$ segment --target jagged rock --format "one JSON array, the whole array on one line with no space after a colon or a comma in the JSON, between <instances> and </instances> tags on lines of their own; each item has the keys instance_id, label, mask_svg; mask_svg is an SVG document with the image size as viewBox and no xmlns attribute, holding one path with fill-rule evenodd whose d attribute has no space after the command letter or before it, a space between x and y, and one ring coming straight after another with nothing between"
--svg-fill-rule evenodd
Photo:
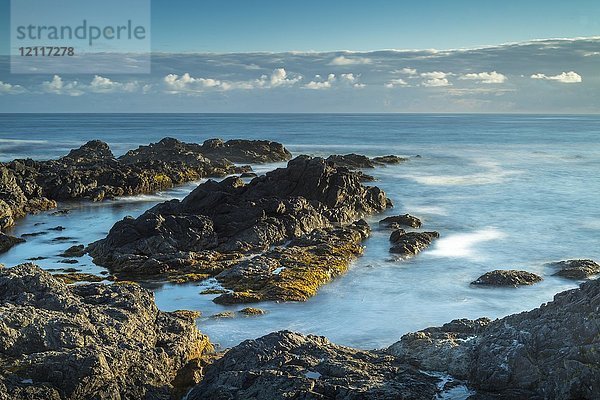
<instances>
[{"instance_id":1,"label":"jagged rock","mask_svg":"<svg viewBox=\"0 0 600 400\"><path fill-rule=\"evenodd\" d=\"M332 155L327 158L327 161L333 162L336 166L351 168L349 169L371 168L375 167L374 163L367 157L363 155L353 154L349 154L345 155Z\"/></svg>"},{"instance_id":2,"label":"jagged rock","mask_svg":"<svg viewBox=\"0 0 600 400\"><path fill-rule=\"evenodd\" d=\"M466 319L454 320L440 327L429 328L402 336L401 340L389 347L386 351L407 361L424 370L433 371L443 371L449 373L458 378L468 378L470 365L464 361L470 356L464 353L471 350L462 344L475 338L490 322L486 317L473 321Z\"/></svg>"},{"instance_id":3,"label":"jagged rock","mask_svg":"<svg viewBox=\"0 0 600 400\"><path fill-rule=\"evenodd\" d=\"M107 279L96 275L86 273L70 272L69 273L59 274L54 274L53 277L61 280L67 284L70 284L78 282L100 282Z\"/></svg>"},{"instance_id":4,"label":"jagged rock","mask_svg":"<svg viewBox=\"0 0 600 400\"><path fill-rule=\"evenodd\" d=\"M389 355L375 351L363 351L340 346L333 344L323 337L293 333L288 331L283 331L269 334L258 339L246 341L228 351L224 356L206 369L206 375L202 382L189 393L188 400L212 399L247 399L266 400L286 398L303 399L337 399L341 400L370 399L434 399L437 393L437 378L427 375Z\"/></svg>"},{"instance_id":5,"label":"jagged rock","mask_svg":"<svg viewBox=\"0 0 600 400\"><path fill-rule=\"evenodd\" d=\"M222 146L202 145L185 143L167 137L158 143L133 150L116 160L106 143L96 140L91 141L58 160L40 161L28 160L15 160L9 163L0 164L0 230L13 225L15 220L27 214L55 208L57 200L87 199L98 201L108 198L154 192L170 188L175 185L209 176L220 177L236 173L248 172L250 167L237 167L231 162L260 162L289 160L290 154L281 144L270 142L237 140L225 142ZM231 154L230 160L224 158Z\"/></svg>"},{"instance_id":6,"label":"jagged rock","mask_svg":"<svg viewBox=\"0 0 600 400\"><path fill-rule=\"evenodd\" d=\"M559 270L554 275L560 276L566 278L579 280L586 279L594 275L600 274L600 264L588 259L581 259L577 260L571 260L563 261L551 264L551 266Z\"/></svg>"},{"instance_id":7,"label":"jagged rock","mask_svg":"<svg viewBox=\"0 0 600 400\"><path fill-rule=\"evenodd\" d=\"M600 343L597 338L600 331L600 280L593 280L582 284L580 288L556 294L553 301L531 311L515 314L488 323L484 320L472 321L455 321L440 328L430 328L414 334L405 335L400 341L387 350L400 357L405 357L418 366L452 374L468 380L469 385L483 392L482 397L502 399L595 399L600 391ZM456 326L461 327L457 334Z\"/></svg>"},{"instance_id":8,"label":"jagged rock","mask_svg":"<svg viewBox=\"0 0 600 400\"><path fill-rule=\"evenodd\" d=\"M531 285L539 282L543 280L543 278L535 274L526 271L512 270L496 270L494 271L488 272L481 276L476 280L470 283L473 285L505 286L512 286L514 287L524 285Z\"/></svg>"},{"instance_id":9,"label":"jagged rock","mask_svg":"<svg viewBox=\"0 0 600 400\"><path fill-rule=\"evenodd\" d=\"M179 392L199 381L195 379L178 379L187 368L198 364L198 360L212 348L207 338L198 331L195 324L197 314L189 312L162 312L157 309L151 293L135 284L91 284L68 286L32 264L23 264L13 268L0 270L0 361L0 399L42 400L51 399L137 399L142 398L169 399L175 391ZM172 382L177 382L178 387L174 389Z\"/></svg>"},{"instance_id":10,"label":"jagged rock","mask_svg":"<svg viewBox=\"0 0 600 400\"><path fill-rule=\"evenodd\" d=\"M405 215L393 216L387 217L380 221L379 220L379 225L384 227L399 226L404 226L414 228L420 228L422 225L420 219L409 214L403 214Z\"/></svg>"},{"instance_id":11,"label":"jagged rock","mask_svg":"<svg viewBox=\"0 0 600 400\"><path fill-rule=\"evenodd\" d=\"M390 236L390 241L392 245L389 252L403 256L413 256L430 246L433 241L439 237L439 233L434 231L430 232L406 232L402 229L397 229Z\"/></svg>"},{"instance_id":12,"label":"jagged rock","mask_svg":"<svg viewBox=\"0 0 600 400\"><path fill-rule=\"evenodd\" d=\"M6 252L17 244L25 242L25 240L21 238L19 238L9 235L0 232L0 254L4 253Z\"/></svg>"},{"instance_id":13,"label":"jagged rock","mask_svg":"<svg viewBox=\"0 0 600 400\"><path fill-rule=\"evenodd\" d=\"M289 162L287 168L281 168L254 179L248 185L235 176L219 182L209 181L200 185L182 201L175 200L157 205L135 219L127 218L114 225L106 238L90 245L89 252L96 263L105 266L117 274L139 277L175 273L201 273L216 276L226 287L236 291L253 293L251 298L303 300L315 293L318 287L346 270L347 264L363 251L360 243L370 232L365 222L354 222L365 216L383 210L391 204L379 188L362 186L357 175L345 168L338 168L323 159L301 156ZM284 261L292 265L280 274L272 274ZM230 294L225 294L214 301L226 301L239 300ZM248 262L247 256L264 253Z\"/></svg>"},{"instance_id":14,"label":"jagged rock","mask_svg":"<svg viewBox=\"0 0 600 400\"><path fill-rule=\"evenodd\" d=\"M59 255L62 257L70 258L75 257L81 257L86 254L85 246L83 245L74 245L69 248Z\"/></svg>"}]
</instances>

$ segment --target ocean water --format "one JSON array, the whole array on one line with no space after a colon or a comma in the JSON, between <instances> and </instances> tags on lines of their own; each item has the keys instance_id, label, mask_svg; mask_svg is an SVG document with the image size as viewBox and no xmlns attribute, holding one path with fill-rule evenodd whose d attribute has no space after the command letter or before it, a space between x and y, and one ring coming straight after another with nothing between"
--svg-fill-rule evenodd
<instances>
[{"instance_id":1,"label":"ocean water","mask_svg":"<svg viewBox=\"0 0 600 400\"><path fill-rule=\"evenodd\" d=\"M160 115L20 115L0 114L0 161L26 157L41 159L60 156L90 139L107 141L118 156L127 150L169 136L196 143L212 137L231 138L270 139L284 143L294 154L325 155L354 152L372 156L394 154L413 157L406 163L367 171L395 203L396 208L370 219L373 229L364 256L355 261L346 275L323 287L315 297L303 303L258 303L268 313L262 316L215 319L210 315L227 310L237 311L244 306L220 306L211 302L213 296L198 293L215 282L181 285L151 284L161 310L192 309L204 312L197 325L224 348L275 330L286 329L323 335L338 343L367 349L389 346L405 333L446 322L455 318L500 317L536 307L552 299L555 293L575 287L579 283L552 276L554 270L546 263L573 258L600 259L600 205L600 116L496 115ZM136 216L158 202L187 195L198 183L191 183L163 193L96 203L64 203L59 206L71 210L67 215L54 215L50 212L24 218L13 230L13 235L44 232L0 256L0 263L11 266L33 257L48 257L36 262L44 268L75 268L94 273L103 271L86 256L76 265L60 264L58 254L76 242L86 244L102 238L115 222L127 215ZM426 230L438 230L442 236L430 249L409 260L398 260L389 253L389 231L377 229L377 221L385 216L408 212L422 218ZM521 288L475 288L468 284L486 271L508 268L524 269L544 276L543 283ZM280 165L260 165L256 169L262 173ZM59 225L66 229L60 232L48 229Z\"/></svg>"}]
</instances>

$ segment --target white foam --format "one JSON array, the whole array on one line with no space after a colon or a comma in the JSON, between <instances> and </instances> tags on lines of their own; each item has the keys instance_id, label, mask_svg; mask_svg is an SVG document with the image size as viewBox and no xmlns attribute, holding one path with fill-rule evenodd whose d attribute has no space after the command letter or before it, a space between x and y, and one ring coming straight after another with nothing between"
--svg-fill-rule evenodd
<instances>
[{"instance_id":1,"label":"white foam","mask_svg":"<svg viewBox=\"0 0 600 400\"><path fill-rule=\"evenodd\" d=\"M521 171L513 170L505 170L497 163L493 161L476 159L473 160L476 165L482 167L485 171L477 173L462 175L421 175L415 174L402 176L404 178L411 179L421 184L435 186L459 186L482 185L503 183L510 177L521 173Z\"/></svg>"},{"instance_id":2,"label":"white foam","mask_svg":"<svg viewBox=\"0 0 600 400\"><path fill-rule=\"evenodd\" d=\"M440 215L444 216L448 215L448 211L442 207L438 206L416 205L405 204L404 207L408 212L415 214L425 214Z\"/></svg>"},{"instance_id":3,"label":"white foam","mask_svg":"<svg viewBox=\"0 0 600 400\"><path fill-rule=\"evenodd\" d=\"M426 253L430 256L456 258L466 258L478 260L482 258L477 252L476 246L480 243L495 240L502 239L508 235L494 228L490 227L469 233L456 234L441 238L436 241L433 249Z\"/></svg>"}]
</instances>

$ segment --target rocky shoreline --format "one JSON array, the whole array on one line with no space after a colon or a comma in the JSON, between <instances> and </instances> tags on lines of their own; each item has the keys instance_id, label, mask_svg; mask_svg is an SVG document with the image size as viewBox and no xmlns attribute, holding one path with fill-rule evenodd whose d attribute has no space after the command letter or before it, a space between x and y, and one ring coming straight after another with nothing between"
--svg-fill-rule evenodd
<instances>
[{"instance_id":1,"label":"rocky shoreline","mask_svg":"<svg viewBox=\"0 0 600 400\"><path fill-rule=\"evenodd\" d=\"M178 284L215 278L223 289L204 291L219 294L213 301L223 305L275 301L304 301L315 295L320 287L345 272L352 261L362 253L371 228L365 219L392 208L392 202L377 186L366 186L365 169L408 161L395 155L371 158L354 154L332 156L326 159L301 156L294 158L281 144L263 141L209 140L200 146L167 138L115 158L105 142L91 141L58 160L44 161L21 160L0 164L0 253L24 240L1 232L25 214L56 207L56 202L69 199L102 200L110 197L152 192L203 177L233 175L220 181L207 180L183 199L160 203L136 218L128 217L116 223L105 238L88 246L74 245L60 254L66 260L89 253L97 264L106 267L113 276L104 277L64 270L54 276L30 263L0 270L0 400L9 399L203 399L436 399L460 387L474 399L595 399L600 395L600 280L588 280L577 289L557 294L553 301L533 310L497 319L458 320L405 335L386 349L365 351L337 345L323 337L286 331L274 332L219 353L197 327L198 311L160 312L151 292L131 281L169 280ZM423 224L417 217L407 214L382 218L378 229L390 232L390 252L402 259L417 255L441 235L437 232L420 230ZM525 271L510 269L489 271L471 284L516 287L540 282L542 277ZM549 265L558 277L585 280L600 273L600 265L591 260L568 260ZM259 176L233 163L288 162L287 166ZM265 311L247 306L237 314L259 318ZM232 318L232 311L215 314L213 318ZM105 280L115 280L113 284L75 282Z\"/></svg>"}]
</instances>

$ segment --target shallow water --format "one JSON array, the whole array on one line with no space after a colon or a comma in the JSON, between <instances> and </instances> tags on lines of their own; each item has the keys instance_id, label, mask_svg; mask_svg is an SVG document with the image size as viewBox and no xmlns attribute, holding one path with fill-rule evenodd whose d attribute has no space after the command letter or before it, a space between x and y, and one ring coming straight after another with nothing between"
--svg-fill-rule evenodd
<instances>
[{"instance_id":1,"label":"shallow water","mask_svg":"<svg viewBox=\"0 0 600 400\"><path fill-rule=\"evenodd\" d=\"M118 155L133 147L168 136L197 142L212 137L266 138L282 142L295 154L323 155L354 152L372 156L388 154L419 156L404 164L369 170L397 207L383 215L409 212L422 218L426 230L438 230L442 237L428 250L410 260L397 260L389 254L389 231L377 229L378 215L370 220L374 233L366 242L365 255L353 263L348 273L322 288L317 296L304 303L263 303L256 305L268 311L264 316L215 319L209 315L226 310L239 310L242 306L223 307L212 303L213 296L198 293L211 283L153 286L158 305L164 310L193 309L202 311L204 315L198 326L215 341L226 347L281 328L323 335L340 344L370 349L389 345L405 333L458 318L497 317L537 307L558 292L575 287L578 283L552 276L553 270L545 263L570 258L599 258L600 210L596 199L600 189L600 117L578 116L428 115L39 115L28 116L0 115L0 150L2 160L25 156L40 158L56 157L90 139L105 139ZM95 273L102 271L85 256L78 265L59 264L57 254L75 243L88 243L103 237L115 222L126 215L136 216L161 200L184 197L195 185L190 184L165 193L94 204L65 204L72 212L59 216L45 213L23 219L14 230L15 235L46 230L59 224L67 229L34 237L0 257L0 262L10 266L31 257L45 256L50 258L36 262L45 268L76 268ZM525 288L474 288L468 284L485 272L500 268L518 268L544 275L544 282ZM259 166L262 172L275 166ZM71 239L55 242L61 236Z\"/></svg>"}]
</instances>

